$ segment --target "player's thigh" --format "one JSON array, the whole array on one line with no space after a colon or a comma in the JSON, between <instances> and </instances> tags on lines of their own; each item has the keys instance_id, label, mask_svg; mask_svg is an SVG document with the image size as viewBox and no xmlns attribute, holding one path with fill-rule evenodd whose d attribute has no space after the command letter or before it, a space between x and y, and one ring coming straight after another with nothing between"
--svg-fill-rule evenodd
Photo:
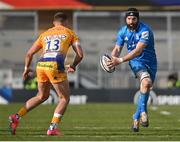
<instances>
[{"instance_id":1,"label":"player's thigh","mask_svg":"<svg viewBox=\"0 0 180 142\"><path fill-rule=\"evenodd\" d=\"M38 95L43 96L41 97L45 98L49 97L50 87L51 86L50 82L38 82Z\"/></svg>"},{"instance_id":2,"label":"player's thigh","mask_svg":"<svg viewBox=\"0 0 180 142\"><path fill-rule=\"evenodd\" d=\"M50 64L52 67L52 69L47 69L46 68L45 73L51 83L57 83L61 82L65 80L67 80L67 73L63 71L61 71L59 70L56 62L54 64L54 62Z\"/></svg>"},{"instance_id":3,"label":"player's thigh","mask_svg":"<svg viewBox=\"0 0 180 142\"><path fill-rule=\"evenodd\" d=\"M68 80L64 80L64 81L57 83L52 83L53 86L59 96L62 97L69 98L70 94L69 84Z\"/></svg>"},{"instance_id":4,"label":"player's thigh","mask_svg":"<svg viewBox=\"0 0 180 142\"><path fill-rule=\"evenodd\" d=\"M36 69L37 79L38 82L45 82L49 81L49 79L46 73L46 70L42 68L37 67Z\"/></svg>"},{"instance_id":5,"label":"player's thigh","mask_svg":"<svg viewBox=\"0 0 180 142\"><path fill-rule=\"evenodd\" d=\"M46 74L48 77L51 83L59 96L68 98L69 96L69 91L70 93L69 88L69 84L67 78L67 73L63 72L61 72L56 68L53 70L46 70Z\"/></svg>"}]
</instances>

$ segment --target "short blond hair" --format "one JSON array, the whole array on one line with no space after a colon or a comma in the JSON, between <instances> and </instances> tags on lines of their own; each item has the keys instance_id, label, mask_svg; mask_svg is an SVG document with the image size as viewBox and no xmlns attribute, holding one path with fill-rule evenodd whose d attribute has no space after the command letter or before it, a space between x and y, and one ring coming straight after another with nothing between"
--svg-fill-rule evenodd
<instances>
[{"instance_id":1,"label":"short blond hair","mask_svg":"<svg viewBox=\"0 0 180 142\"><path fill-rule=\"evenodd\" d=\"M58 22L62 22L61 23L67 20L67 15L62 12L58 12L54 15L54 19L53 20Z\"/></svg>"}]
</instances>

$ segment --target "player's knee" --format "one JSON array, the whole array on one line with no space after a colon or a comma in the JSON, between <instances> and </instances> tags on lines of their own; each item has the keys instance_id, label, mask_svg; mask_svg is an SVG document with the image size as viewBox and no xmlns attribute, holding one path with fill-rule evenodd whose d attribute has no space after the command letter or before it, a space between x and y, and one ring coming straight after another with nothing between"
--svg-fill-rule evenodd
<instances>
[{"instance_id":1,"label":"player's knee","mask_svg":"<svg viewBox=\"0 0 180 142\"><path fill-rule=\"evenodd\" d=\"M61 96L60 100L68 104L70 100L70 96L69 95L67 96Z\"/></svg>"},{"instance_id":2,"label":"player's knee","mask_svg":"<svg viewBox=\"0 0 180 142\"><path fill-rule=\"evenodd\" d=\"M42 101L42 102L48 99L49 96L39 95L38 96L40 101Z\"/></svg>"},{"instance_id":3,"label":"player's knee","mask_svg":"<svg viewBox=\"0 0 180 142\"><path fill-rule=\"evenodd\" d=\"M144 78L141 83L143 88L151 89L150 88L152 87L152 81L148 78Z\"/></svg>"}]
</instances>

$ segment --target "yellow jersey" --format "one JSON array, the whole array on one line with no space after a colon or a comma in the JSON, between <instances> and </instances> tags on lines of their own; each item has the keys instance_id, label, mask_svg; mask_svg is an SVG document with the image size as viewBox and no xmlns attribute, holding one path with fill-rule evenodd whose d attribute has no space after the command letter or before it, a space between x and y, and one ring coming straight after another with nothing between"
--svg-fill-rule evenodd
<instances>
[{"instance_id":1,"label":"yellow jersey","mask_svg":"<svg viewBox=\"0 0 180 142\"><path fill-rule=\"evenodd\" d=\"M59 52L64 55L66 56L68 50L70 46L74 44L78 44L79 43L79 39L77 35L71 30L63 26L56 26L58 27L54 27L47 30L46 32L42 33L36 41L35 44L42 47L43 49L43 53L50 52Z\"/></svg>"},{"instance_id":2,"label":"yellow jersey","mask_svg":"<svg viewBox=\"0 0 180 142\"><path fill-rule=\"evenodd\" d=\"M42 56L39 60L37 64L36 73L37 71L37 80L40 82L45 82L49 81L52 83L62 82L63 81L67 79L67 74L65 71L64 63L67 52L70 46L73 45L79 44L79 40L77 35L71 30L63 26L59 26L48 29L46 32L45 32L41 34L34 44L38 46L42 47Z\"/></svg>"}]
</instances>

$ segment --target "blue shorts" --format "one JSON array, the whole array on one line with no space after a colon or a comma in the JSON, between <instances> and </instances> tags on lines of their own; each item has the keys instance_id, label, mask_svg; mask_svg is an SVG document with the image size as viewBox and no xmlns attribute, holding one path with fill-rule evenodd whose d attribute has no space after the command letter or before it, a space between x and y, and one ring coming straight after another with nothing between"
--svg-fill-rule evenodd
<instances>
[{"instance_id":1,"label":"blue shorts","mask_svg":"<svg viewBox=\"0 0 180 142\"><path fill-rule=\"evenodd\" d=\"M135 76L136 77L137 77L137 73L141 71L147 71L150 75L152 82L154 82L156 76L157 68L153 68L143 63L136 61L130 61L129 63L130 67L133 72Z\"/></svg>"}]
</instances>

